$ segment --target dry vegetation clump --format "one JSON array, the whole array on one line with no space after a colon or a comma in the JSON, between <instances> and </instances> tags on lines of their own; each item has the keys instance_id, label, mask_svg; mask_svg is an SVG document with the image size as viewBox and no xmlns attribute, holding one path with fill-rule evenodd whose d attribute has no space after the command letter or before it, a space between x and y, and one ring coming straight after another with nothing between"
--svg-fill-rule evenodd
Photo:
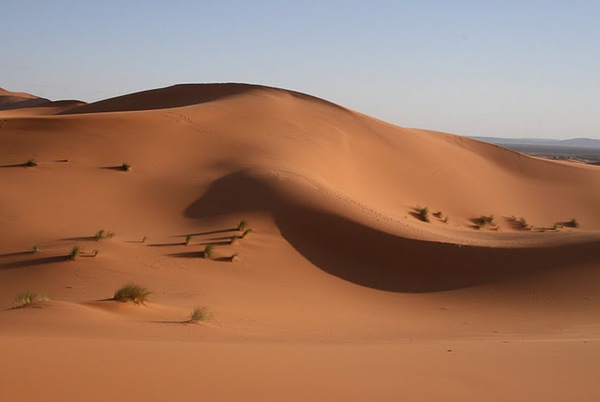
<instances>
[{"instance_id":1,"label":"dry vegetation clump","mask_svg":"<svg viewBox=\"0 0 600 402\"><path fill-rule=\"evenodd\" d=\"M426 207L422 207L418 206L416 207L417 215L418 219L419 219L424 222L430 222L429 215L429 209Z\"/></svg>"},{"instance_id":2,"label":"dry vegetation clump","mask_svg":"<svg viewBox=\"0 0 600 402\"><path fill-rule=\"evenodd\" d=\"M38 253L42 251L42 248L37 244L33 244L30 249L31 253L35 253L34 254Z\"/></svg>"},{"instance_id":3,"label":"dry vegetation clump","mask_svg":"<svg viewBox=\"0 0 600 402\"><path fill-rule=\"evenodd\" d=\"M128 163L124 162L119 168L121 171L128 172L132 169L132 166Z\"/></svg>"},{"instance_id":4,"label":"dry vegetation clump","mask_svg":"<svg viewBox=\"0 0 600 402\"><path fill-rule=\"evenodd\" d=\"M579 223L577 219L575 218L570 219L572 220L563 223L563 226L568 227L574 228L578 228L579 227Z\"/></svg>"},{"instance_id":5,"label":"dry vegetation clump","mask_svg":"<svg viewBox=\"0 0 600 402\"><path fill-rule=\"evenodd\" d=\"M215 251L215 247L213 244L209 244L205 246L205 248L203 252L203 257L207 259L211 259L214 255Z\"/></svg>"},{"instance_id":6,"label":"dry vegetation clump","mask_svg":"<svg viewBox=\"0 0 600 402\"><path fill-rule=\"evenodd\" d=\"M513 227L513 228L521 230L531 230L533 227L527 221L524 217L517 218L513 215L508 218Z\"/></svg>"},{"instance_id":7,"label":"dry vegetation clump","mask_svg":"<svg viewBox=\"0 0 600 402\"><path fill-rule=\"evenodd\" d=\"M229 257L230 262L233 262L238 261L239 257L238 259L238 254L239 253L235 252Z\"/></svg>"},{"instance_id":8,"label":"dry vegetation clump","mask_svg":"<svg viewBox=\"0 0 600 402\"><path fill-rule=\"evenodd\" d=\"M241 232L245 231L248 227L248 225L247 221L243 220L238 224L237 230Z\"/></svg>"},{"instance_id":9,"label":"dry vegetation clump","mask_svg":"<svg viewBox=\"0 0 600 402\"><path fill-rule=\"evenodd\" d=\"M188 321L189 323L208 322L210 318L210 314L206 306L198 307L200 306L195 306L192 312Z\"/></svg>"},{"instance_id":10,"label":"dry vegetation clump","mask_svg":"<svg viewBox=\"0 0 600 402\"><path fill-rule=\"evenodd\" d=\"M68 259L72 261L76 260L80 254L81 252L81 250L79 246L74 246L71 250L68 256Z\"/></svg>"},{"instance_id":11,"label":"dry vegetation clump","mask_svg":"<svg viewBox=\"0 0 600 402\"><path fill-rule=\"evenodd\" d=\"M230 245L233 245L237 243L240 238L239 236L235 235L230 238Z\"/></svg>"},{"instance_id":12,"label":"dry vegetation clump","mask_svg":"<svg viewBox=\"0 0 600 402\"><path fill-rule=\"evenodd\" d=\"M100 241L102 239L110 238L114 237L115 234L112 232L107 232L103 229L99 229L94 236L94 238L96 241Z\"/></svg>"},{"instance_id":13,"label":"dry vegetation clump","mask_svg":"<svg viewBox=\"0 0 600 402\"><path fill-rule=\"evenodd\" d=\"M185 245L188 246L190 245L193 237L192 235L186 235L185 240Z\"/></svg>"},{"instance_id":14,"label":"dry vegetation clump","mask_svg":"<svg viewBox=\"0 0 600 402\"><path fill-rule=\"evenodd\" d=\"M145 288L132 283L128 283L116 291L114 295L114 300L122 302L132 302L136 304L144 304L148 300L148 296L152 293Z\"/></svg>"},{"instance_id":15,"label":"dry vegetation clump","mask_svg":"<svg viewBox=\"0 0 600 402\"><path fill-rule=\"evenodd\" d=\"M39 294L29 291L25 291L18 294L14 299L12 308L19 308L24 307L38 301L48 301L49 299L48 295L44 292Z\"/></svg>"},{"instance_id":16,"label":"dry vegetation clump","mask_svg":"<svg viewBox=\"0 0 600 402\"><path fill-rule=\"evenodd\" d=\"M35 167L39 165L35 159L31 159L27 161L23 164L26 167Z\"/></svg>"}]
</instances>

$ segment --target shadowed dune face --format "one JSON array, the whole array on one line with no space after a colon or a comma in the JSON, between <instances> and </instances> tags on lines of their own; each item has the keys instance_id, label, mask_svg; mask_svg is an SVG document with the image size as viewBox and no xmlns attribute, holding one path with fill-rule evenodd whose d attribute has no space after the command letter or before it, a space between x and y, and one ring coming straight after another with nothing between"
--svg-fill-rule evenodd
<instances>
[{"instance_id":1,"label":"shadowed dune face","mask_svg":"<svg viewBox=\"0 0 600 402\"><path fill-rule=\"evenodd\" d=\"M419 293L450 290L514 279L533 273L567 268L572 265L595 263L600 263L600 241L582 244L543 248L502 248L480 247L416 240L394 235L366 226L334 212L329 212L298 203L275 183L242 172L223 177L212 184L203 196L186 209L185 215L196 220L255 211L266 211L272 214L276 224L284 238L309 261L324 271L348 281L375 289L398 292Z\"/></svg>"}]
</instances>

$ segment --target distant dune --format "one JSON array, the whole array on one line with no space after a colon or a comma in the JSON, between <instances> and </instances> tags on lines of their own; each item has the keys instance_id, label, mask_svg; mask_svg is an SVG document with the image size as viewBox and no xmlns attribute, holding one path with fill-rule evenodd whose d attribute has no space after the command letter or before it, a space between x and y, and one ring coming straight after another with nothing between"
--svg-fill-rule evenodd
<instances>
[{"instance_id":1,"label":"distant dune","mask_svg":"<svg viewBox=\"0 0 600 402\"><path fill-rule=\"evenodd\" d=\"M134 389L133 400L259 400L388 401L407 400L505 400L586 401L600 398L595 369L600 352L600 184L600 167L536 158L470 138L445 133L395 126L321 99L297 92L253 84L181 84L86 104L76 101L52 102L18 109L8 106L0 112L0 288L0 379L0 400L118 400ZM146 305L114 302L114 291L127 282L139 283L152 292ZM49 293L51 300L16 309L10 308L17 294L26 290ZM40 98L2 90L0 107ZM194 306L207 306L207 322L191 325L189 318ZM74 261L67 258L75 246L80 253ZM248 222L249 232L237 229L241 221ZM214 255L206 259L208 245L214 245Z\"/></svg>"}]
</instances>

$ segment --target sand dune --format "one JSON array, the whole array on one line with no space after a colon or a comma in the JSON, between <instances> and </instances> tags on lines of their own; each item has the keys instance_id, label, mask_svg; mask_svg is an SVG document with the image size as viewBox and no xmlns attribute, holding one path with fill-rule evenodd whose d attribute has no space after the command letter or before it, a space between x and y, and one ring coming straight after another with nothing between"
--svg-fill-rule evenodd
<instances>
[{"instance_id":1,"label":"sand dune","mask_svg":"<svg viewBox=\"0 0 600 402\"><path fill-rule=\"evenodd\" d=\"M538 159L457 135L394 126L335 104L297 92L245 84L194 84L151 90L89 104L73 101L0 111L0 236L0 332L2 357L0 399L79 400L94 389L92 400L114 399L133 387L136 400L190 400L198 375L206 384L204 400L397 400L410 394L410 400L505 400L509 399L592 400L600 396L591 370L600 346L600 303L594 298L600 289L600 167ZM147 306L124 305L110 300L116 288L132 280L153 291ZM16 293L25 290L49 292L51 299L19 310L10 308ZM185 324L194 305L206 305L213 317L202 325ZM35 362L57 369L34 379L17 375ZM254 231L230 245L240 220L247 220ZM119 358L140 361L140 369L114 372ZM75 262L66 258L75 244L85 252ZM99 228L116 233L112 239L93 239ZM206 244L216 245L213 259L202 258ZM417 207L428 207L430 223L420 220ZM0 95L13 99L25 97L4 91ZM483 216L494 216L489 224L478 220ZM235 251L240 260L228 261ZM29 252L35 243L42 251ZM38 166L25 166L33 158Z\"/></svg>"}]
</instances>

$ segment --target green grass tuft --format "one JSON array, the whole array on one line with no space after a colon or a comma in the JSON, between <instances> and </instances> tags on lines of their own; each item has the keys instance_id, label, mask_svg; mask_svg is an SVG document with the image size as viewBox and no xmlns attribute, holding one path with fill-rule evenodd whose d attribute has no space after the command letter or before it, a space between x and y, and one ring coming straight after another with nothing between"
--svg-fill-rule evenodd
<instances>
[{"instance_id":1,"label":"green grass tuft","mask_svg":"<svg viewBox=\"0 0 600 402\"><path fill-rule=\"evenodd\" d=\"M152 293L145 288L132 283L128 283L116 291L114 295L114 300L122 302L132 302L136 304L144 304L148 300L148 296Z\"/></svg>"},{"instance_id":2,"label":"green grass tuft","mask_svg":"<svg viewBox=\"0 0 600 402\"><path fill-rule=\"evenodd\" d=\"M209 259L211 259L214 255L215 251L215 247L213 244L209 244L207 245L206 245L204 250L203 253L203 257Z\"/></svg>"},{"instance_id":3,"label":"green grass tuft","mask_svg":"<svg viewBox=\"0 0 600 402\"><path fill-rule=\"evenodd\" d=\"M73 260L72 261L76 260L81 252L81 250L79 246L74 246L68 256L69 260Z\"/></svg>"}]
</instances>

